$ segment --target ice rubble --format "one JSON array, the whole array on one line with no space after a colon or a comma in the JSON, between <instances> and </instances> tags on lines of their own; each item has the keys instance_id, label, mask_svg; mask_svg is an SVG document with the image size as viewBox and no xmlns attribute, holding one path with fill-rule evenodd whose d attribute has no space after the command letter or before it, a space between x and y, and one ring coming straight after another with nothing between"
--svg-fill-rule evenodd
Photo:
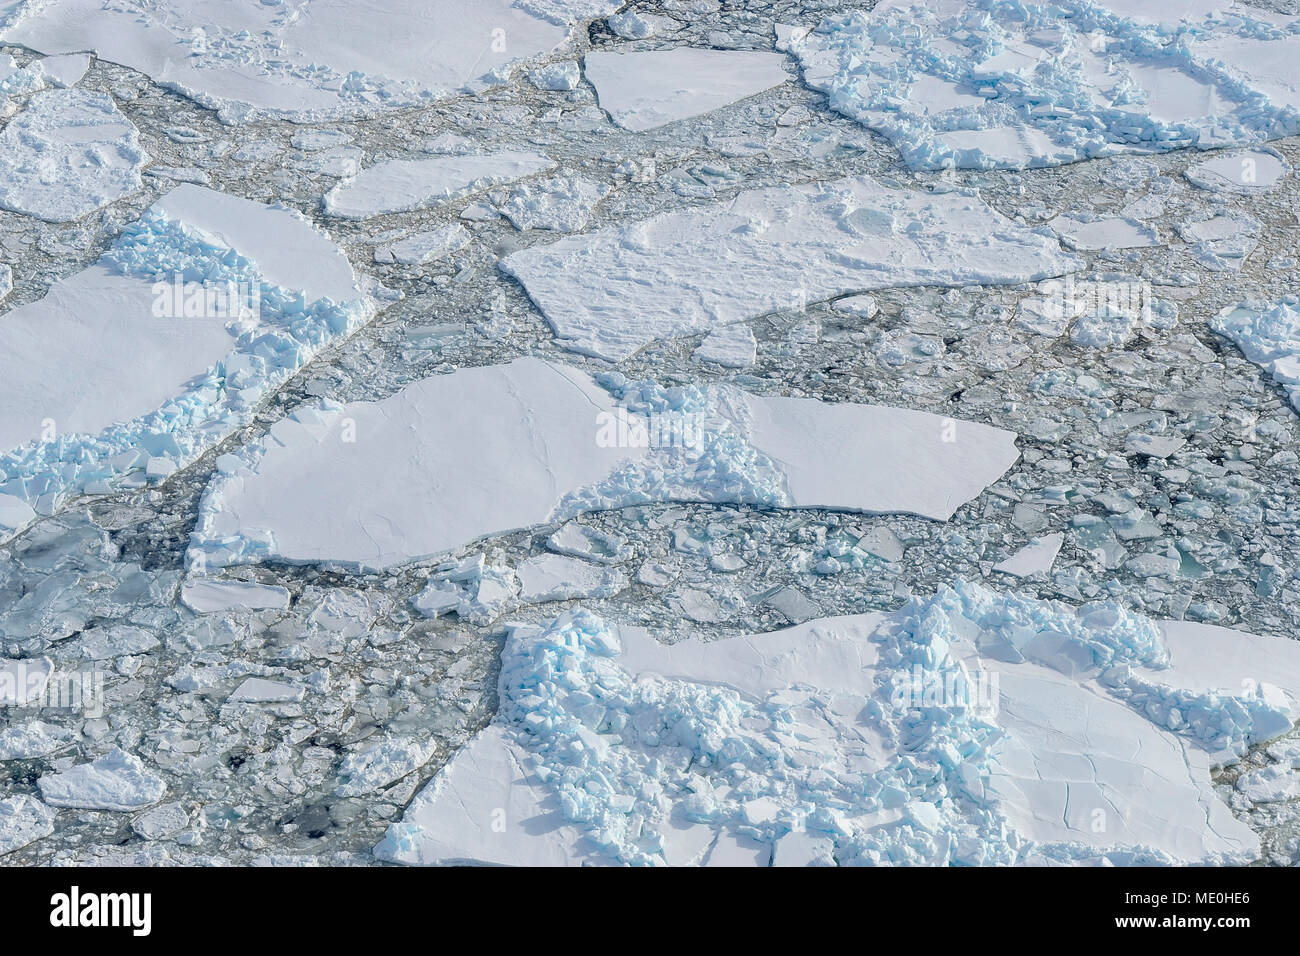
<instances>
[{"instance_id":1,"label":"ice rubble","mask_svg":"<svg viewBox=\"0 0 1300 956\"><path fill-rule=\"evenodd\" d=\"M499 715L420 792L374 851L380 859L412 864L461 862L548 865L574 863L677 864L1097 864L1242 863L1259 855L1258 837L1218 799L1209 781L1212 763L1233 760L1248 744L1282 734L1300 712L1300 644L1198 624L1151 621L1104 601L1072 609L958 582L891 614L822 619L766 635L661 645L639 628L614 628L584 610L567 612L548 627L512 626L502 653Z\"/></svg>"},{"instance_id":2,"label":"ice rubble","mask_svg":"<svg viewBox=\"0 0 1300 956\"><path fill-rule=\"evenodd\" d=\"M791 79L784 69L785 55L761 52L679 48L638 52L597 51L586 55L583 62L585 76L596 88L599 103L617 125L632 131L644 131L712 111L784 83Z\"/></svg>"},{"instance_id":3,"label":"ice rubble","mask_svg":"<svg viewBox=\"0 0 1300 956\"><path fill-rule=\"evenodd\" d=\"M530 184L526 183L515 186L499 210L519 230L536 229L560 232L575 232L585 227L597 205L611 191L609 186L579 177L561 177Z\"/></svg>"},{"instance_id":4,"label":"ice rubble","mask_svg":"<svg viewBox=\"0 0 1300 956\"><path fill-rule=\"evenodd\" d=\"M97 264L54 284L44 298L0 316L0 540L73 497L161 480L249 420L257 403L324 347L368 321L378 306L338 248L297 214L189 185L173 189L123 232Z\"/></svg>"},{"instance_id":5,"label":"ice rubble","mask_svg":"<svg viewBox=\"0 0 1300 956\"><path fill-rule=\"evenodd\" d=\"M501 269L518 279L555 329L561 345L577 352L614 360L625 358L653 340L707 330L776 311L801 309L807 303L851 293L913 285L1011 284L1062 275L1082 268L1082 260L1062 250L1054 239L1031 232L999 214L973 194L959 191L931 193L893 189L864 176L802 186L783 186L744 192L724 204L677 211L515 252L501 260Z\"/></svg>"},{"instance_id":6,"label":"ice rubble","mask_svg":"<svg viewBox=\"0 0 1300 956\"><path fill-rule=\"evenodd\" d=\"M1296 409L1300 411L1300 299L1290 295L1274 303L1247 302L1225 308L1210 321L1211 328L1235 342L1247 359L1263 368L1285 392Z\"/></svg>"},{"instance_id":7,"label":"ice rubble","mask_svg":"<svg viewBox=\"0 0 1300 956\"><path fill-rule=\"evenodd\" d=\"M140 146L137 130L105 93L73 89L48 91L34 95L23 112L0 131L0 208L36 217L49 222L70 222L142 188L141 170L150 159Z\"/></svg>"},{"instance_id":8,"label":"ice rubble","mask_svg":"<svg viewBox=\"0 0 1300 956\"><path fill-rule=\"evenodd\" d=\"M215 6L202 0L152 0L106 5L99 0L55 0L34 4L5 0L0 5L0 39L49 54L87 51L147 74L161 86L185 94L233 123L269 115L304 123L424 104L451 93L502 81L514 63L563 46L575 21L612 12L617 0L477 0L471 6L457 0L379 0L361 5L345 0L313 0L307 13L291 5L239 0Z\"/></svg>"},{"instance_id":9,"label":"ice rubble","mask_svg":"<svg viewBox=\"0 0 1300 956\"><path fill-rule=\"evenodd\" d=\"M814 29L784 29L782 44L799 58L806 83L828 95L830 107L884 134L915 168L1018 168L1052 165L1133 150L1153 151L1192 146L1206 148L1272 139L1300 132L1300 81L1292 65L1300 48L1300 29L1293 17L1262 18L1260 11L1246 5L1195 0L1113 0L1099 4L1078 0L1029 5L993 0L885 0L869 11L830 15Z\"/></svg>"},{"instance_id":10,"label":"ice rubble","mask_svg":"<svg viewBox=\"0 0 1300 956\"><path fill-rule=\"evenodd\" d=\"M0 264L0 301L3 301L13 289L13 276L11 267L6 264Z\"/></svg>"},{"instance_id":11,"label":"ice rubble","mask_svg":"<svg viewBox=\"0 0 1300 956\"><path fill-rule=\"evenodd\" d=\"M499 184L543 171L555 165L550 159L537 153L517 151L505 151L496 153L453 155L417 160L388 160L367 168L330 189L324 197L323 208L328 215L347 219L360 220L387 213L404 212L432 206Z\"/></svg>"},{"instance_id":12,"label":"ice rubble","mask_svg":"<svg viewBox=\"0 0 1300 956\"><path fill-rule=\"evenodd\" d=\"M213 567L270 559L378 569L438 554L484 536L645 502L671 500L725 502L915 514L943 520L1001 476L1019 456L1011 432L905 409L751 395L729 385L665 389L652 382L629 382L616 372L597 378L575 369L525 357L507 365L466 369L422 380L383 401L307 406L273 426L268 436L218 464L219 473L202 497L189 559Z\"/></svg>"},{"instance_id":13,"label":"ice rubble","mask_svg":"<svg viewBox=\"0 0 1300 956\"><path fill-rule=\"evenodd\" d=\"M163 779L146 767L139 758L120 749L115 749L90 762L78 765L62 772L44 774L37 782L44 801L52 806L86 809L98 809L129 812L158 802L167 791Z\"/></svg>"}]
</instances>

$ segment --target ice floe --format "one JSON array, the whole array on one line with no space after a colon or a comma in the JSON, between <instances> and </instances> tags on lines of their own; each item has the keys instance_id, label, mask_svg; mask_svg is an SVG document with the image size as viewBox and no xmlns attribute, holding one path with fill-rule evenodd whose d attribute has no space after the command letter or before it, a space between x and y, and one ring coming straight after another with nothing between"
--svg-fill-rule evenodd
<instances>
[{"instance_id":1,"label":"ice floe","mask_svg":"<svg viewBox=\"0 0 1300 956\"><path fill-rule=\"evenodd\" d=\"M1253 195L1268 192L1290 172L1290 166L1274 149L1261 150L1250 150L1227 153L1189 167L1184 174L1190 182L1201 188L1213 191Z\"/></svg>"},{"instance_id":2,"label":"ice floe","mask_svg":"<svg viewBox=\"0 0 1300 956\"><path fill-rule=\"evenodd\" d=\"M53 833L56 813L38 800L23 794L0 800L0 857Z\"/></svg>"},{"instance_id":3,"label":"ice floe","mask_svg":"<svg viewBox=\"0 0 1300 956\"><path fill-rule=\"evenodd\" d=\"M757 343L753 332L749 326L742 323L723 327L707 334L692 356L698 361L712 363L728 368L747 368L753 366L756 360Z\"/></svg>"},{"instance_id":4,"label":"ice floe","mask_svg":"<svg viewBox=\"0 0 1300 956\"><path fill-rule=\"evenodd\" d=\"M1018 577L1027 577L1050 570L1063 543L1065 537L1061 532L1035 539L995 566L993 570Z\"/></svg>"},{"instance_id":5,"label":"ice floe","mask_svg":"<svg viewBox=\"0 0 1300 956\"><path fill-rule=\"evenodd\" d=\"M790 77L784 69L785 55L760 52L676 48L662 51L624 52L600 51L587 54L583 62L585 76L596 88L600 105L623 129L643 131L707 113L789 81Z\"/></svg>"},{"instance_id":6,"label":"ice floe","mask_svg":"<svg viewBox=\"0 0 1300 956\"><path fill-rule=\"evenodd\" d=\"M628 580L621 571L597 565L570 556L545 554L526 559L517 569L520 585L520 598L526 603L543 603L577 598L590 599L610 597L627 586Z\"/></svg>"},{"instance_id":7,"label":"ice floe","mask_svg":"<svg viewBox=\"0 0 1300 956\"><path fill-rule=\"evenodd\" d=\"M828 95L830 107L884 134L912 167L930 169L1046 166L1133 150L1158 151L1190 146L1206 148L1278 138L1300 132L1300 84L1292 65L1300 45L1300 34L1288 20L1270 23L1253 6L1191 2L1094 2L1070 0L1028 7L994 0L886 0L870 10L830 15L814 28L786 29L781 43L799 58L806 83Z\"/></svg>"},{"instance_id":8,"label":"ice floe","mask_svg":"<svg viewBox=\"0 0 1300 956\"><path fill-rule=\"evenodd\" d=\"M213 567L259 561L318 562L374 569L433 556L492 534L651 501L741 502L780 507L817 507L877 513L898 512L944 520L1004 473L1019 456L1011 432L906 409L752 395L729 385L670 389L608 373L598 380L576 369L525 357L507 365L467 369L418 381L385 401L310 405L275 424L268 435L230 458L204 494L190 548L190 561Z\"/></svg>"},{"instance_id":9,"label":"ice floe","mask_svg":"<svg viewBox=\"0 0 1300 956\"><path fill-rule=\"evenodd\" d=\"M376 249L374 259L376 263L395 263L405 265L417 265L443 258L464 248L472 239L470 233L457 223L451 223L425 232L421 232Z\"/></svg>"},{"instance_id":10,"label":"ice floe","mask_svg":"<svg viewBox=\"0 0 1300 956\"><path fill-rule=\"evenodd\" d=\"M367 168L332 188L324 197L323 208L329 216L359 220L383 214L426 208L502 183L547 170L555 164L548 158L533 152L506 151L494 153L441 156L422 160L389 160Z\"/></svg>"},{"instance_id":11,"label":"ice floe","mask_svg":"<svg viewBox=\"0 0 1300 956\"><path fill-rule=\"evenodd\" d=\"M1300 411L1300 301L1292 296L1273 303L1243 303L1224 309L1210 321L1211 327L1237 344L1247 359L1262 367L1285 392L1296 409Z\"/></svg>"},{"instance_id":12,"label":"ice floe","mask_svg":"<svg viewBox=\"0 0 1300 956\"><path fill-rule=\"evenodd\" d=\"M1214 794L1211 765L1236 759L1248 745L1283 734L1300 711L1300 644L1197 624L1153 621L1103 601L1075 608L1027 599L960 582L889 614L823 619L773 633L662 645L639 628L611 626L583 610L568 612L548 627L513 626L502 654L499 715L419 793L375 850L380 859L411 864L466 862L547 865L576 863L673 864L1148 864L1249 862L1259 854L1258 837Z\"/></svg>"},{"instance_id":13,"label":"ice floe","mask_svg":"<svg viewBox=\"0 0 1300 956\"><path fill-rule=\"evenodd\" d=\"M216 9L200 0L106 6L98 0L51 0L7 9L8 22L0 22L0 39L49 54L71 54L86 50L149 75L156 82L220 112L224 121L235 122L266 116L308 122L426 104L451 93L501 82L513 64L564 45L574 21L611 12L618 5L611 0L559 3L536 0L480 0L468 7L457 0L381 0L361 6L342 0L316 0L307 15L288 4L238 0Z\"/></svg>"},{"instance_id":14,"label":"ice floe","mask_svg":"<svg viewBox=\"0 0 1300 956\"><path fill-rule=\"evenodd\" d=\"M236 581L208 580L199 579L186 582L182 588L181 599L184 604L199 613L212 613L236 610L263 610L268 609L285 610L289 607L290 594L284 587Z\"/></svg>"},{"instance_id":15,"label":"ice floe","mask_svg":"<svg viewBox=\"0 0 1300 956\"><path fill-rule=\"evenodd\" d=\"M150 159L141 147L136 128L105 93L72 89L41 92L32 97L25 110L0 131L0 207L51 222L70 222L142 188L141 170Z\"/></svg>"},{"instance_id":16,"label":"ice floe","mask_svg":"<svg viewBox=\"0 0 1300 956\"><path fill-rule=\"evenodd\" d=\"M556 331L560 344L577 352L614 360L625 358L655 339L698 332L840 295L911 285L1012 284L1063 275L1083 267L1080 259L1063 251L1054 239L1036 234L997 213L973 194L961 192L929 193L894 189L863 176L804 186L784 186L744 192L727 203L661 214L648 220L604 229L515 252L502 259L501 268L520 281Z\"/></svg>"},{"instance_id":17,"label":"ice floe","mask_svg":"<svg viewBox=\"0 0 1300 956\"><path fill-rule=\"evenodd\" d=\"M585 227L596 206L610 191L609 186L579 177L566 177L540 181L534 184L521 184L512 188L509 198L498 208L518 230L536 229L560 232L575 232Z\"/></svg>"},{"instance_id":18,"label":"ice floe","mask_svg":"<svg viewBox=\"0 0 1300 956\"><path fill-rule=\"evenodd\" d=\"M21 528L37 514L50 514L71 497L160 481L249 420L257 403L325 346L357 329L374 315L378 302L353 272L341 250L297 214L193 186L180 186L163 196L139 221L127 227L98 263L55 283L44 298L0 315L0 539Z\"/></svg>"},{"instance_id":19,"label":"ice floe","mask_svg":"<svg viewBox=\"0 0 1300 956\"><path fill-rule=\"evenodd\" d=\"M1049 224L1068 247L1078 250L1103 250L1136 248L1160 245L1159 234L1154 227L1136 220L1122 217L1102 217L1087 219L1060 217Z\"/></svg>"},{"instance_id":20,"label":"ice floe","mask_svg":"<svg viewBox=\"0 0 1300 956\"><path fill-rule=\"evenodd\" d=\"M44 801L51 806L128 812L158 802L166 792L166 783L137 757L118 748L88 763L78 765L62 772L45 774L38 779L37 783Z\"/></svg>"}]
</instances>

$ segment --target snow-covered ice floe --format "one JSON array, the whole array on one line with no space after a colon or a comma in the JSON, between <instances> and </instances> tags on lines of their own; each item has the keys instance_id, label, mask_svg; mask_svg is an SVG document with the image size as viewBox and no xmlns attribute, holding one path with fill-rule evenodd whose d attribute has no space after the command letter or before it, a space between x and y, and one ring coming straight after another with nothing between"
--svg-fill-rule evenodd
<instances>
[{"instance_id":1,"label":"snow-covered ice floe","mask_svg":"<svg viewBox=\"0 0 1300 956\"><path fill-rule=\"evenodd\" d=\"M296 213L188 185L170 191L124 232L97 263L54 284L44 298L0 315L0 541L72 497L160 481L251 419L255 405L324 347L369 321L378 307L370 289L359 281L341 250Z\"/></svg>"},{"instance_id":2,"label":"snow-covered ice floe","mask_svg":"<svg viewBox=\"0 0 1300 956\"><path fill-rule=\"evenodd\" d=\"M761 52L678 48L663 50L636 52L590 52L583 60L585 75L596 89L600 105L620 127L633 131L643 131L707 113L784 83L791 78L784 69L785 55Z\"/></svg>"},{"instance_id":3,"label":"snow-covered ice floe","mask_svg":"<svg viewBox=\"0 0 1300 956\"><path fill-rule=\"evenodd\" d=\"M553 50L568 41L572 23L616 10L618 0L478 0L468 5L458 0L382 0L361 4L345 0L313 0L309 10L288 4L238 0L216 5L200 0L146 0L125 4L105 4L98 0L50 0L40 3L0 2L0 41L22 45L46 54L94 51L99 57L139 70L164 87L182 93L233 122L269 116L305 123L425 104L452 93L504 81L514 63Z\"/></svg>"},{"instance_id":4,"label":"snow-covered ice floe","mask_svg":"<svg viewBox=\"0 0 1300 956\"><path fill-rule=\"evenodd\" d=\"M488 535L566 519L582 513L657 501L741 502L774 507L818 507L876 513L909 513L942 520L998 479L1018 457L1013 433L906 409L752 395L729 385L664 389L653 382L629 382L617 372L594 378L579 370L524 357L506 365L466 369L421 380L384 401L312 405L275 424L267 436L217 463L219 473L203 496L189 556L213 567L270 559L377 569L439 554Z\"/></svg>"},{"instance_id":5,"label":"snow-covered ice floe","mask_svg":"<svg viewBox=\"0 0 1300 956\"><path fill-rule=\"evenodd\" d=\"M1263 368L1284 391L1296 409L1300 411L1300 298L1289 296L1274 303L1248 302L1226 308L1209 321L1211 328L1235 342L1247 359Z\"/></svg>"},{"instance_id":6,"label":"snow-covered ice floe","mask_svg":"<svg viewBox=\"0 0 1300 956\"><path fill-rule=\"evenodd\" d=\"M1001 0L885 0L869 11L830 15L814 28L784 28L782 42L799 59L806 83L828 95L830 107L884 134L915 168L1020 168L1053 165L1117 153L1252 143L1300 133L1300 75L1293 67L1300 50L1300 30L1294 17L1268 17L1254 7L1215 0L1063 0L1040 4L1009 3Z\"/></svg>"},{"instance_id":7,"label":"snow-covered ice floe","mask_svg":"<svg viewBox=\"0 0 1300 956\"><path fill-rule=\"evenodd\" d=\"M555 330L561 345L573 351L614 360L623 359L655 339L688 334L846 294L917 285L1013 284L1067 274L1082 268L1082 260L1062 250L1056 239L1034 233L995 211L972 193L957 191L934 193L894 189L864 176L802 186L783 186L743 192L727 203L660 214L648 220L613 227L514 252L501 261L502 269L519 280Z\"/></svg>"},{"instance_id":8,"label":"snow-covered ice floe","mask_svg":"<svg viewBox=\"0 0 1300 956\"><path fill-rule=\"evenodd\" d=\"M426 208L506 182L547 170L555 164L548 157L532 152L508 151L497 153L454 155L418 160L389 160L367 168L332 188L324 197L323 207L326 214L340 218L359 220L383 214Z\"/></svg>"},{"instance_id":9,"label":"snow-covered ice floe","mask_svg":"<svg viewBox=\"0 0 1300 956\"><path fill-rule=\"evenodd\" d=\"M1075 607L1005 594L960 581L929 598L913 598L896 613L822 619L773 633L661 645L640 628L614 626L579 608L546 627L513 625L502 653L499 714L419 793L374 851L380 859L404 863L759 865L1125 864L1244 863L1259 855L1259 839L1212 790L1210 768L1289 730L1300 711L1300 643L1199 624L1152 621L1106 601Z\"/></svg>"},{"instance_id":10,"label":"snow-covered ice floe","mask_svg":"<svg viewBox=\"0 0 1300 956\"><path fill-rule=\"evenodd\" d=\"M150 159L140 145L136 128L105 93L69 89L41 92L32 97L25 110L0 131L0 208L54 222L70 222L142 188L141 170Z\"/></svg>"}]
</instances>

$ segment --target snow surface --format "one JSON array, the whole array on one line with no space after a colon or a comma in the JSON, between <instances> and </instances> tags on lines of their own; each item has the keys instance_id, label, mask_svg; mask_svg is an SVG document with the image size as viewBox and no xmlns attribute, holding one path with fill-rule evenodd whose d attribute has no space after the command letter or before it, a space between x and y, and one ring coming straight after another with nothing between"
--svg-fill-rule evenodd
<instances>
[{"instance_id":1,"label":"snow surface","mask_svg":"<svg viewBox=\"0 0 1300 956\"><path fill-rule=\"evenodd\" d=\"M332 188L324 197L323 208L328 215L340 218L360 220L387 213L402 212L434 206L496 185L546 170L555 165L549 158L533 152L505 151L496 153L444 156L419 160L390 160L367 168Z\"/></svg>"},{"instance_id":2,"label":"snow surface","mask_svg":"<svg viewBox=\"0 0 1300 956\"><path fill-rule=\"evenodd\" d=\"M411 864L465 862L535 865L582 863L685 864L837 861L842 864L1093 864L1245 863L1259 855L1258 838L1214 795L1210 764L1284 731L1300 710L1300 643L1181 622L1160 624L1103 601L1073 609L959 582L929 598L914 598L894 614L822 619L770 634L661 645L638 628L615 628L582 609L564 614L548 627L513 626L502 654L499 715L420 792L374 851L380 859ZM949 695L925 696L923 671L951 679ZM1236 682L1242 672L1269 674L1270 686Z\"/></svg>"},{"instance_id":3,"label":"snow surface","mask_svg":"<svg viewBox=\"0 0 1300 956\"><path fill-rule=\"evenodd\" d=\"M789 81L790 77L784 69L785 55L761 52L676 48L667 50L632 52L599 51L588 54L583 61L585 76L596 87L599 103L617 125L632 131L644 131L710 112Z\"/></svg>"},{"instance_id":4,"label":"snow surface","mask_svg":"<svg viewBox=\"0 0 1300 956\"><path fill-rule=\"evenodd\" d=\"M562 46L574 21L613 12L616 0L581 0L574 2L491 0L379 0L361 5L347 0L313 0L309 10L258 0L237 0L217 5L199 0L147 0L126 4L104 4L99 0L52 0L25 6L0 34L0 39L49 54L87 51L147 74L161 86L183 93L232 122L271 116L305 123L425 104L458 91L479 88L505 79L514 63Z\"/></svg>"},{"instance_id":5,"label":"snow surface","mask_svg":"<svg viewBox=\"0 0 1300 956\"><path fill-rule=\"evenodd\" d=\"M170 191L124 232L97 264L55 283L44 298L0 315L0 538L12 534L39 513L50 514L71 497L164 478L250 419L255 405L323 347L363 325L378 307L338 248L297 214L186 184ZM211 311L208 317L167 313L166 298L177 280L247 288L257 308Z\"/></svg>"},{"instance_id":6,"label":"snow surface","mask_svg":"<svg viewBox=\"0 0 1300 956\"><path fill-rule=\"evenodd\" d=\"M137 130L106 94L73 89L41 92L33 95L24 111L0 131L0 207L51 222L71 222L142 188L141 171L150 158L141 147Z\"/></svg>"},{"instance_id":7,"label":"snow surface","mask_svg":"<svg viewBox=\"0 0 1300 956\"><path fill-rule=\"evenodd\" d=\"M1012 433L911 410L751 395L731 386L665 390L653 382L629 382L615 372L596 380L582 371L525 357L507 365L462 370L416 382L385 401L307 406L273 426L269 436L246 447L204 494L189 556L212 567L266 560L382 568L436 555L488 535L640 503L671 500L755 503L778 507L824 507L876 513L900 512L943 520L999 478L1018 457Z\"/></svg>"},{"instance_id":8,"label":"snow surface","mask_svg":"<svg viewBox=\"0 0 1300 956\"><path fill-rule=\"evenodd\" d=\"M613 360L624 359L653 340L702 331L849 293L912 285L1012 284L1066 274L1082 268L1082 260L1062 251L1055 240L1034 233L1000 215L972 193L927 193L890 188L864 176L803 186L784 186L743 192L725 204L693 208L520 250L501 259L501 268L520 281L556 331L560 345L577 352Z\"/></svg>"},{"instance_id":9,"label":"snow surface","mask_svg":"<svg viewBox=\"0 0 1300 956\"><path fill-rule=\"evenodd\" d=\"M1214 5L1143 0L1094 4L1085 0L1064 0L1030 7L993 0L926 2L885 0L869 11L830 15L815 28L788 30L784 44L799 59L806 83L828 95L830 107L884 134L913 168L1020 168L1052 165L1124 152L1246 144L1300 132L1300 79L1294 69L1300 31L1263 21L1259 10L1239 4Z\"/></svg>"}]
</instances>

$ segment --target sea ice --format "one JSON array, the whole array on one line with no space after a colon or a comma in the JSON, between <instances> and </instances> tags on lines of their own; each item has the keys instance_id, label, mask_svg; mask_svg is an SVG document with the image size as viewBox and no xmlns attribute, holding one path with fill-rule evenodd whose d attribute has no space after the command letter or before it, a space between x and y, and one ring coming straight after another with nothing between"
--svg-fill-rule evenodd
<instances>
[{"instance_id":1,"label":"sea ice","mask_svg":"<svg viewBox=\"0 0 1300 956\"><path fill-rule=\"evenodd\" d=\"M607 598L624 589L629 584L626 576L618 570L593 564L573 557L555 554L546 554L529 558L520 564L517 570L520 583L520 599L526 603L542 603L580 598L586 599Z\"/></svg>"},{"instance_id":2,"label":"sea ice","mask_svg":"<svg viewBox=\"0 0 1300 956\"><path fill-rule=\"evenodd\" d=\"M0 302L13 290L13 276L11 267L6 264L0 264Z\"/></svg>"},{"instance_id":3,"label":"sea ice","mask_svg":"<svg viewBox=\"0 0 1300 956\"><path fill-rule=\"evenodd\" d=\"M1123 249L1156 246L1160 244L1159 234L1154 227L1133 219L1117 217L1107 217L1084 219L1062 216L1049 224L1067 246L1077 250L1098 250Z\"/></svg>"},{"instance_id":4,"label":"sea ice","mask_svg":"<svg viewBox=\"0 0 1300 956\"><path fill-rule=\"evenodd\" d=\"M1272 304L1253 302L1227 307L1210 321L1211 328L1235 342L1247 359L1262 367L1285 392L1296 409L1300 411L1300 302L1294 297L1288 297Z\"/></svg>"},{"instance_id":5,"label":"sea ice","mask_svg":"<svg viewBox=\"0 0 1300 956\"><path fill-rule=\"evenodd\" d=\"M884 134L915 168L1018 168L1052 165L1134 150L1151 151L1193 146L1205 148L1277 138L1300 132L1300 82L1291 66L1300 47L1300 33L1265 21L1255 7L1228 3L1229 16L1206 4L1064 0L1027 9L997 0L945 0L920 4L911 0L885 0L871 10L830 15L815 28L784 29L781 46L798 56L806 83L828 95L830 107Z\"/></svg>"},{"instance_id":6,"label":"sea ice","mask_svg":"<svg viewBox=\"0 0 1300 956\"><path fill-rule=\"evenodd\" d=\"M1186 178L1195 185L1201 188L1214 191L1253 195L1270 191L1291 170L1289 165L1275 150L1248 150L1224 154L1190 167L1185 171Z\"/></svg>"},{"instance_id":7,"label":"sea ice","mask_svg":"<svg viewBox=\"0 0 1300 956\"><path fill-rule=\"evenodd\" d=\"M168 193L123 232L97 264L56 282L42 299L0 315L0 540L24 526L37 514L50 514L72 496L162 480L248 420L258 402L325 346L357 329L374 315L378 304L339 249L297 214L193 186L180 186Z\"/></svg>"},{"instance_id":8,"label":"sea ice","mask_svg":"<svg viewBox=\"0 0 1300 956\"><path fill-rule=\"evenodd\" d=\"M33 96L24 111L0 131L0 207L51 222L70 222L142 188L141 170L150 159L140 146L137 130L105 93L72 89L42 92Z\"/></svg>"},{"instance_id":9,"label":"sea ice","mask_svg":"<svg viewBox=\"0 0 1300 956\"><path fill-rule=\"evenodd\" d=\"M55 812L38 800L23 794L0 800L0 857L51 834L54 829Z\"/></svg>"},{"instance_id":10,"label":"sea ice","mask_svg":"<svg viewBox=\"0 0 1300 956\"><path fill-rule=\"evenodd\" d=\"M271 116L305 123L425 104L452 93L502 81L515 63L562 46L574 21L611 12L618 5L611 0L562 4L537 0L478 0L470 7L457 0L379 0L361 6L346 0L313 0L309 11L256 0L234 0L219 7L197 0L117 5L91 0L53 0L20 6L0 34L0 40L49 54L93 51L99 57L145 73L163 87L185 94L231 123Z\"/></svg>"},{"instance_id":11,"label":"sea ice","mask_svg":"<svg viewBox=\"0 0 1300 956\"><path fill-rule=\"evenodd\" d=\"M713 363L726 368L748 368L756 363L757 343L753 332L747 324L739 323L715 330L706 335L698 348L694 352L692 357L698 361Z\"/></svg>"},{"instance_id":12,"label":"sea ice","mask_svg":"<svg viewBox=\"0 0 1300 956\"><path fill-rule=\"evenodd\" d=\"M385 739L377 745L349 754L342 762L339 769L340 782L336 790L340 796L359 796L379 790L417 770L430 760L438 748L432 740L406 739Z\"/></svg>"},{"instance_id":13,"label":"sea ice","mask_svg":"<svg viewBox=\"0 0 1300 956\"><path fill-rule=\"evenodd\" d=\"M423 160L388 160L367 168L330 189L323 199L323 208L328 215L340 218L360 220L383 214L409 211L434 206L496 185L543 171L555 165L550 159L537 153L506 151L496 153L441 156Z\"/></svg>"},{"instance_id":14,"label":"sea ice","mask_svg":"<svg viewBox=\"0 0 1300 956\"><path fill-rule=\"evenodd\" d=\"M567 612L548 627L511 626L502 655L499 716L464 747L416 798L374 851L380 859L413 864L465 862L556 865L574 863L685 864L778 862L905 865L1246 863L1259 855L1258 837L1214 794L1210 767L1286 730L1300 711L1300 645L1182 621L1160 624L1103 601L1074 608L958 583L892 613L821 619L775 633L661 645L639 628L610 626L584 610ZM1242 678L1266 673L1269 685Z\"/></svg>"},{"instance_id":15,"label":"sea ice","mask_svg":"<svg viewBox=\"0 0 1300 956\"><path fill-rule=\"evenodd\" d=\"M508 199L498 208L518 230L537 229L559 232L575 232L585 227L596 206L610 191L608 186L579 177L561 177L542 181L532 184L526 183L513 187Z\"/></svg>"},{"instance_id":16,"label":"sea ice","mask_svg":"<svg viewBox=\"0 0 1300 956\"><path fill-rule=\"evenodd\" d=\"M59 773L47 773L37 780L44 801L52 806L85 809L96 809L129 812L158 802L166 792L166 785L158 775L147 768L139 758L120 749L115 749L89 763L81 764Z\"/></svg>"},{"instance_id":17,"label":"sea ice","mask_svg":"<svg viewBox=\"0 0 1300 956\"><path fill-rule=\"evenodd\" d=\"M848 293L915 285L1013 284L1076 272L1084 264L1054 241L1008 220L971 193L930 193L889 188L863 176L803 186L783 186L744 192L725 204L688 209L520 250L503 258L501 268L519 280L554 328L562 347L611 360L625 359L652 340L712 329L776 311L803 309L806 304Z\"/></svg>"},{"instance_id":18,"label":"sea ice","mask_svg":"<svg viewBox=\"0 0 1300 956\"><path fill-rule=\"evenodd\" d=\"M1037 538L1003 561L994 566L994 570L1018 577L1027 577L1050 570L1063 543L1065 536L1061 533L1055 533L1041 538Z\"/></svg>"},{"instance_id":19,"label":"sea ice","mask_svg":"<svg viewBox=\"0 0 1300 956\"><path fill-rule=\"evenodd\" d=\"M396 263L404 265L417 265L443 258L464 248L472 239L471 234L456 222L418 233L391 244L379 247L373 255L376 263Z\"/></svg>"},{"instance_id":20,"label":"sea ice","mask_svg":"<svg viewBox=\"0 0 1300 956\"><path fill-rule=\"evenodd\" d=\"M600 105L620 127L634 131L643 131L710 112L789 81L790 77L784 69L785 55L760 52L680 48L639 52L592 52L582 61L587 79L596 87Z\"/></svg>"},{"instance_id":21,"label":"sea ice","mask_svg":"<svg viewBox=\"0 0 1300 956\"><path fill-rule=\"evenodd\" d=\"M287 610L290 599L289 592L284 587L236 581L195 579L188 581L182 586L181 599L184 604L200 614L244 610Z\"/></svg>"},{"instance_id":22,"label":"sea ice","mask_svg":"<svg viewBox=\"0 0 1300 956\"><path fill-rule=\"evenodd\" d=\"M598 381L582 371L525 357L503 366L465 369L419 381L384 401L308 406L273 426L268 436L243 449L205 491L189 559L213 567L270 559L378 569L436 555L488 535L640 503L670 500L753 503L777 507L819 507L879 513L911 513L943 521L1005 472L1018 457L1013 434L986 426L904 409L751 395L731 386L666 390L651 382L629 383L614 372Z\"/></svg>"},{"instance_id":23,"label":"sea ice","mask_svg":"<svg viewBox=\"0 0 1300 956\"><path fill-rule=\"evenodd\" d=\"M13 724L0 731L0 760L29 759L45 757L71 744L76 735L72 730L43 722L39 720L33 720L22 724Z\"/></svg>"}]
</instances>

